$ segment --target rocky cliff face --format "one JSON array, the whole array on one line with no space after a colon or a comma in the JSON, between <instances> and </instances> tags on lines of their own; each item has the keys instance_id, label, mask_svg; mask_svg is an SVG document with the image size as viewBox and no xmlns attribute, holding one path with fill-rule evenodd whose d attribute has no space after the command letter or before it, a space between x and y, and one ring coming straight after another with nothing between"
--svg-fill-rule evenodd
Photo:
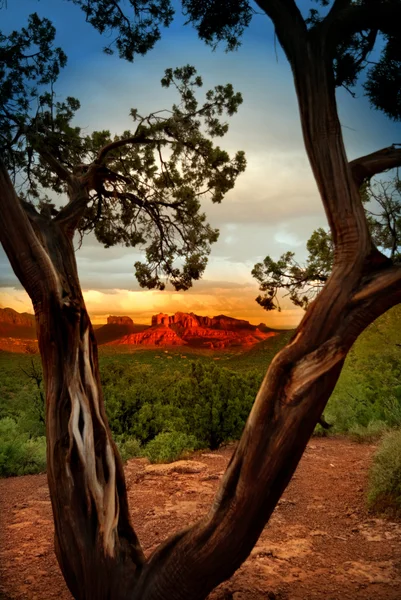
<instances>
[{"instance_id":1,"label":"rocky cliff face","mask_svg":"<svg viewBox=\"0 0 401 600\"><path fill-rule=\"evenodd\" d=\"M276 334L265 327L264 331L244 320L235 319L221 314L213 318L196 315L192 313L178 312L170 316L163 313L152 316L152 326L140 333L134 333L109 343L117 344L150 345L154 346L187 345L196 347L223 348L235 346L251 346Z\"/></svg>"},{"instance_id":2,"label":"rocky cliff face","mask_svg":"<svg viewBox=\"0 0 401 600\"><path fill-rule=\"evenodd\" d=\"M140 345L163 346L177 346L186 345L187 342L180 337L172 328L164 325L155 325L148 328L143 332L127 335L122 338L110 343L114 345L120 344L129 345Z\"/></svg>"},{"instance_id":3,"label":"rocky cliff face","mask_svg":"<svg viewBox=\"0 0 401 600\"><path fill-rule=\"evenodd\" d=\"M135 324L131 318L127 316L109 316L107 320L107 324L95 329L95 335L98 345L101 345L116 342L127 336L141 332L149 328L149 326Z\"/></svg>"}]
</instances>

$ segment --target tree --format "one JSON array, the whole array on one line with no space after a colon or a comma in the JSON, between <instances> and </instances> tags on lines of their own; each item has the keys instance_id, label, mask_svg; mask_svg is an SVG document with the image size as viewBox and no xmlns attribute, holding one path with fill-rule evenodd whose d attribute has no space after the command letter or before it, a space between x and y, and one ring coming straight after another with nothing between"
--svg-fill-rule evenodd
<instances>
[{"instance_id":1,"label":"tree","mask_svg":"<svg viewBox=\"0 0 401 600\"><path fill-rule=\"evenodd\" d=\"M228 84L208 91L203 105L199 105L195 93L203 83L192 66L166 70L161 85L176 88L179 102L170 109L143 116L136 110L130 110L136 129L114 137L106 130L87 135L72 122L80 102L68 96L63 102L55 101L54 88L59 73L66 63L64 51L54 46L55 30L49 21L33 14L23 30L0 36L0 134L2 157L0 172L1 240L14 270L33 302L46 391L47 469L55 525L56 553L68 586L75 598L128 598L144 564L143 554L130 521L122 464L107 423L100 384L96 344L79 283L73 247L74 234L92 232L105 247L119 243L145 249L146 262L135 264L137 280L143 287L163 289L167 280L178 290L190 287L204 272L211 244L217 240L218 231L211 228L201 210L200 197L207 196L219 203L246 166L242 151L232 158L211 140L226 133L229 127L222 119L235 113L243 98ZM60 207L47 195L47 191L68 196L66 205Z\"/></svg>"},{"instance_id":2,"label":"tree","mask_svg":"<svg viewBox=\"0 0 401 600\"><path fill-rule=\"evenodd\" d=\"M86 190L92 180L98 189L107 188L95 160L85 172L62 177L68 169L53 163L58 179L68 182L73 200L50 221L27 206L19 202L5 172L1 171L2 240L14 269L34 301L46 384L50 485L56 528L56 552L68 585L75 598L202 599L222 581L230 577L249 554L295 470L316 423L336 383L349 348L367 325L401 300L401 268L375 246L358 190L367 178L401 164L401 150L395 145L348 162L336 107L335 89L339 84L352 88L378 38L384 41L381 57L368 74L366 91L374 104L395 119L400 119L400 0L322 0L323 17L314 9L305 20L294 0L258 0L257 5L273 22L278 39L291 65L298 100L305 146L326 212L335 251L332 271L316 301L312 303L289 344L273 360L261 386L241 438L208 514L199 522L164 542L146 562L129 519L122 469L111 440L102 405L93 337L77 282L70 240L65 234L56 245L53 231L72 231L88 201ZM110 28L116 32L115 43L119 53L127 58L146 51L160 36L159 25L168 25L173 15L169 0L119 2L115 0L72 0L84 9L87 20L101 31ZM241 33L255 12L246 0L209 1L182 0L187 21L196 27L201 38L212 45L225 40L230 50L238 46ZM56 133L63 134L67 106L55 112L61 120ZM40 116L38 135L31 138L39 144L44 135ZM73 157L76 147L69 138L66 154ZM112 152L121 147L119 140L105 144ZM17 125L6 141L19 140ZM154 135L153 122L145 123L147 135ZM75 194L75 182L85 182L85 187ZM21 150L28 157L33 141ZM65 251L69 259L61 265L60 254ZM124 13L126 7L133 9L133 17ZM52 160L41 145L42 155Z\"/></svg>"},{"instance_id":3,"label":"tree","mask_svg":"<svg viewBox=\"0 0 401 600\"><path fill-rule=\"evenodd\" d=\"M268 255L262 262L255 265L252 274L260 284L260 291L265 293L255 299L266 310L280 309L279 290L287 290L287 294L295 305L307 309L310 303L321 290L328 279L332 269L334 260L334 248L331 232L320 228L313 232L307 243L308 258L303 266L296 261L294 252L286 252L276 262ZM401 183L397 173L393 178L387 181L380 180L364 184L361 188L361 199L365 206L368 224L373 242L396 264L400 264L401 236Z\"/></svg>"}]
</instances>

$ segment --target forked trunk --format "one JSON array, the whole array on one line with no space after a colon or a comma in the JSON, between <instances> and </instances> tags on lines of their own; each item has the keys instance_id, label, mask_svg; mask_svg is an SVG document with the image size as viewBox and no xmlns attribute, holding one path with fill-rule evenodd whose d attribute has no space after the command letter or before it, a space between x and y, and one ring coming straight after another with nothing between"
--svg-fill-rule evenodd
<instances>
[{"instance_id":1,"label":"forked trunk","mask_svg":"<svg viewBox=\"0 0 401 600\"><path fill-rule=\"evenodd\" d=\"M63 229L61 221L51 220L20 204L4 168L0 169L0 213L2 217L1 239L15 272L34 303L46 388L48 449L48 477L56 531L56 551L65 579L75 598L82 600L203 600L213 588L232 575L250 553L297 466L306 445L334 387L349 348L367 325L401 300L401 272L372 245L358 190L360 182L346 157L336 107L330 53L325 47L325 37L309 35L301 17L293 14L284 0L259 1L263 9L273 18L280 39L292 65L298 96L305 144L327 214L336 248L333 272L318 298L313 302L290 343L274 359L263 382L237 448L228 467L209 513L199 522L165 542L146 563L130 523L122 465L112 441L103 406L94 337L80 289L69 228L78 224L76 208L86 204L77 183L77 201L69 204Z\"/></svg>"}]
</instances>

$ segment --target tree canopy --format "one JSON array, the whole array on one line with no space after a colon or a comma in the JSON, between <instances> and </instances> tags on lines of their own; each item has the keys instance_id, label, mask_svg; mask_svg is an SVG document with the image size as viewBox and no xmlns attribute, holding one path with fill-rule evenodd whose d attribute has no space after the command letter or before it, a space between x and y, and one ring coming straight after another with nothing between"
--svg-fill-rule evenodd
<instances>
[{"instance_id":1,"label":"tree canopy","mask_svg":"<svg viewBox=\"0 0 401 600\"><path fill-rule=\"evenodd\" d=\"M306 309L325 284L331 272L334 260L334 247L331 233L322 227L313 232L307 243L308 256L305 264L298 264L295 253L290 251L285 253L276 261L269 256L253 267L252 274L260 285L260 290L264 294L257 296L256 301L267 310L280 309L280 293L288 296L295 305ZM365 183L360 190L366 213L373 242L394 264L400 264L401 260L401 183L397 173L391 179L379 179Z\"/></svg>"},{"instance_id":2,"label":"tree canopy","mask_svg":"<svg viewBox=\"0 0 401 600\"><path fill-rule=\"evenodd\" d=\"M59 221L71 217L71 204L55 207L54 194L69 194L71 187L70 175L83 177L89 196L76 222L80 235L93 231L97 239L107 247L117 244L139 248L145 251L146 261L134 263L136 276L142 287L164 289L167 280L178 290L190 288L192 281L200 278L206 266L211 244L218 239L218 231L209 225L201 208L201 198L206 196L219 203L246 166L244 152L238 151L233 158L213 142L213 138L224 136L229 129L224 117L234 115L242 101L242 96L230 84L220 85L206 92L203 102L198 101L197 94L203 83L195 68L190 66L166 70L161 82L164 88L175 88L178 102L170 108L143 115L136 107L129 112L135 129L113 135L106 129L88 134L76 124L80 102L72 96L58 102L54 90L61 69L65 67L67 59L63 51L55 45L55 30L49 20L34 14L29 17L27 26L6 36L0 35L0 149L20 197L27 205L36 206Z\"/></svg>"},{"instance_id":3,"label":"tree canopy","mask_svg":"<svg viewBox=\"0 0 401 600\"><path fill-rule=\"evenodd\" d=\"M310 0L305 8L307 13L304 23L308 30L318 32L324 28L330 31L329 43L336 87L342 86L351 91L361 74L365 71L364 91L373 105L383 111L393 120L401 120L401 102L399 91L401 84L401 34L397 19L400 9L399 0ZM161 37L163 27L168 27L173 20L177 5L170 0L102 0L95 3L90 0L69 0L81 8L89 22L101 33L109 32L114 39L104 50L111 54L115 48L122 58L132 61L137 54L142 55L152 48ZM254 16L260 14L260 10L275 18L280 3L261 0L253 2L246 0L224 0L220 1L184 0L180 3L187 23L194 26L200 39L213 48L222 43L228 51L240 48L242 35ZM291 1L285 3L289 10L298 20L302 19L295 2ZM383 47L378 61L370 61L370 54L378 43Z\"/></svg>"}]
</instances>

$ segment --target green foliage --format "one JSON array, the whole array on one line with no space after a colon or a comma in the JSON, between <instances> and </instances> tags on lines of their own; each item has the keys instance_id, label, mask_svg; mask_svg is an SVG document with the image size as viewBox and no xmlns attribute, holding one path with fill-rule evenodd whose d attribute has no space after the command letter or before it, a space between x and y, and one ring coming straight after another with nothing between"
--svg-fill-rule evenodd
<instances>
[{"instance_id":1,"label":"green foliage","mask_svg":"<svg viewBox=\"0 0 401 600\"><path fill-rule=\"evenodd\" d=\"M191 363L191 370L188 376L181 379L178 383L176 392L178 405L183 409L185 415L187 431L191 433L203 444L211 449L215 449L225 441L238 439L241 434L255 397L258 388L260 384L260 375L254 371L239 374L217 366L213 364L198 363Z\"/></svg>"},{"instance_id":2,"label":"green foliage","mask_svg":"<svg viewBox=\"0 0 401 600\"><path fill-rule=\"evenodd\" d=\"M256 264L251 274L256 278L260 285L260 291L265 292L263 296L259 295L255 300L266 310L280 309L278 294L279 289L287 289L291 300L294 304L306 308L312 296L313 298L323 286L329 275L332 267L334 252L331 234L320 228L314 232L306 244L309 255L305 266L301 266L297 263L293 252L288 252L282 255L278 261L273 261L268 255L263 262Z\"/></svg>"},{"instance_id":3,"label":"green foliage","mask_svg":"<svg viewBox=\"0 0 401 600\"><path fill-rule=\"evenodd\" d=\"M121 458L125 463L128 459L141 456L141 445L139 441L135 438L122 435L114 434L114 440L120 453Z\"/></svg>"},{"instance_id":4,"label":"green foliage","mask_svg":"<svg viewBox=\"0 0 401 600\"><path fill-rule=\"evenodd\" d=\"M367 426L363 426L359 424L354 425L350 428L348 432L353 440L360 443L371 443L376 441L380 439L385 433L389 431L389 426L385 422L378 420L374 420L369 422Z\"/></svg>"},{"instance_id":5,"label":"green foliage","mask_svg":"<svg viewBox=\"0 0 401 600\"><path fill-rule=\"evenodd\" d=\"M328 403L325 413L327 421L333 424L333 432L343 433L350 432L356 437L375 437L375 430L381 430L385 427L401 427L401 352L400 348L401 306L396 306L367 328L354 345L347 358L339 380Z\"/></svg>"},{"instance_id":6,"label":"green foliage","mask_svg":"<svg viewBox=\"0 0 401 600\"><path fill-rule=\"evenodd\" d=\"M124 460L152 452L152 460L172 459L181 452L200 447L215 448L222 444L239 438L265 371L273 357L289 340L294 332L288 331L271 338L244 352L214 352L212 361L210 351L186 350L187 359L182 358L182 350L131 350L121 354L115 354L116 347L100 348L100 368L107 413L114 437ZM384 314L362 334L351 350L339 380L325 411L325 418L332 426L328 433L317 426L316 435L348 434L358 441L376 441L387 429L401 426L401 305ZM35 444L43 445L44 428L37 384L30 376L32 365L30 356L1 353L0 417L6 424L7 435L1 435L3 446L3 474L10 475L43 468L36 466L40 461L27 460L28 450L34 451ZM35 375L40 377L38 363L34 364Z\"/></svg>"},{"instance_id":7,"label":"green foliage","mask_svg":"<svg viewBox=\"0 0 401 600\"><path fill-rule=\"evenodd\" d=\"M315 5L309 11L305 21L305 27L311 37L323 30L326 36L331 29L325 18L336 29L330 55L335 86L342 86L354 96L353 88L365 72L364 88L372 106L382 111L395 121L401 118L400 90L401 40L399 22L399 0L359 0L355 2L343 3L326 0L313 0ZM104 51L111 54L115 45L121 57L131 61L137 53L141 55L152 49L161 36L161 27L167 27L172 23L176 5L169 0L116 0L101 0L95 3L90 0L70 0L82 8L88 21L101 33L107 32L113 41ZM231 51L239 48L244 31L249 25L254 14L265 14L278 20L277 7L268 3L258 5L263 12L256 11L248 0L222 0L218 1L182 0L182 10L186 24L191 24L197 30L199 38L214 49L222 42L226 44L226 50ZM295 20L302 20L301 12L306 8L302 2L298 8L295 2L290 8L283 6L283 13L288 11ZM381 52L379 59L374 61L370 60L371 52L378 47ZM386 10L389 18L383 18ZM378 13L382 19L375 18ZM322 9L315 8L317 3Z\"/></svg>"},{"instance_id":8,"label":"green foliage","mask_svg":"<svg viewBox=\"0 0 401 600\"><path fill-rule=\"evenodd\" d=\"M401 85L401 43L400 39L399 28L397 28L397 32L387 34L385 37L386 42L381 56L379 60L370 70L368 78L364 85L366 93L373 105L384 112L389 118L398 121L401 119L401 97L400 93Z\"/></svg>"},{"instance_id":9,"label":"green foliage","mask_svg":"<svg viewBox=\"0 0 401 600\"><path fill-rule=\"evenodd\" d=\"M293 252L284 253L276 262L268 255L262 263L257 263L252 271L252 275L258 281L260 291L264 293L255 299L266 310L280 309L278 294L280 290L285 290L294 304L305 309L320 291L330 275L334 258L334 248L331 233L320 228L313 232L307 243L308 258L304 265L300 265L296 260ZM397 174L387 181L379 180L364 184L361 190L361 199L364 204L370 230L374 244L390 259L395 263L400 262L401 252L401 184Z\"/></svg>"},{"instance_id":10,"label":"green foliage","mask_svg":"<svg viewBox=\"0 0 401 600\"><path fill-rule=\"evenodd\" d=\"M132 10L132 15L125 15L119 1L101 0L94 2L90 0L70 0L84 11L87 22L91 23L101 34L107 33L113 41L103 49L108 54L113 54L115 45L120 57L132 62L135 54L145 55L161 37L160 27L169 27L174 15L174 11L169 0L128 0L128 5Z\"/></svg>"},{"instance_id":11,"label":"green foliage","mask_svg":"<svg viewBox=\"0 0 401 600\"><path fill-rule=\"evenodd\" d=\"M164 289L167 281L177 290L186 290L203 275L212 243L217 241L219 232L208 224L201 208L202 197L209 197L214 202L220 202L228 191L232 189L239 174L245 170L246 163L244 154L241 150L232 157L211 140L224 136L229 128L224 116L233 116L242 102L241 93L235 93L231 84L219 85L205 93L204 103L200 103L195 94L203 84L194 67L190 66L166 70L161 84L164 88L172 87L177 94L177 102L169 109L162 109L148 115L141 115L136 107L130 110L135 128L114 136L107 130L87 134L78 126L72 124L80 105L77 99L70 97L57 101L54 89L61 67L65 66L66 58L60 49L53 49L55 31L50 22L31 15L27 28L6 36L0 33L0 56L5 60L0 72L0 148L26 210L35 213L34 206L49 219L64 214L49 199L48 192L67 194L71 203L72 187L67 183L72 177L81 183L81 197L87 199L76 225L81 235L92 232L105 247L121 244L142 249L147 260L135 262L135 274L142 287ZM102 16L96 15L93 3L77 2L87 11L88 20L102 31L108 28L123 27L121 15L116 6L104 1L97 4ZM161 9L161 1L145 20L140 19L137 26L146 28L153 19L153 12ZM149 7L141 5L146 15Z\"/></svg>"},{"instance_id":12,"label":"green foliage","mask_svg":"<svg viewBox=\"0 0 401 600\"><path fill-rule=\"evenodd\" d=\"M31 148L24 143L24 128L31 128L44 106L48 104L49 93L61 70L66 64L67 59L65 54L59 47L54 47L55 29L51 22L46 18L42 19L35 13L28 18L27 26L6 36L0 32L0 148L4 161L14 175L22 168L26 168L31 161L30 156Z\"/></svg>"},{"instance_id":13,"label":"green foliage","mask_svg":"<svg viewBox=\"0 0 401 600\"><path fill-rule=\"evenodd\" d=\"M165 463L172 462L179 459L183 454L183 453L192 451L200 447L199 443L195 436L180 432L175 431L171 432L166 432L158 434L154 439L147 444L142 454L147 457L152 463Z\"/></svg>"},{"instance_id":14,"label":"green foliage","mask_svg":"<svg viewBox=\"0 0 401 600\"><path fill-rule=\"evenodd\" d=\"M106 408L111 428L116 434L135 437L142 444L147 444L161 433L180 432L192 435L204 445L213 449L218 447L222 442L239 438L251 407L261 378L257 372L235 373L211 363L196 362L190 364L189 373L170 372L156 378L147 366L124 369L118 366L112 375L109 366L107 375L103 376Z\"/></svg>"},{"instance_id":15,"label":"green foliage","mask_svg":"<svg viewBox=\"0 0 401 600\"><path fill-rule=\"evenodd\" d=\"M389 512L397 514L401 514L401 429L387 434L383 439L376 454L375 454L369 477L368 503L371 508L379 512Z\"/></svg>"},{"instance_id":16,"label":"green foliage","mask_svg":"<svg viewBox=\"0 0 401 600\"><path fill-rule=\"evenodd\" d=\"M29 439L28 434L22 433L17 424L13 419L7 417L0 420L0 476L4 477L42 472L46 470L46 441L45 437L40 437L33 439Z\"/></svg>"}]
</instances>

